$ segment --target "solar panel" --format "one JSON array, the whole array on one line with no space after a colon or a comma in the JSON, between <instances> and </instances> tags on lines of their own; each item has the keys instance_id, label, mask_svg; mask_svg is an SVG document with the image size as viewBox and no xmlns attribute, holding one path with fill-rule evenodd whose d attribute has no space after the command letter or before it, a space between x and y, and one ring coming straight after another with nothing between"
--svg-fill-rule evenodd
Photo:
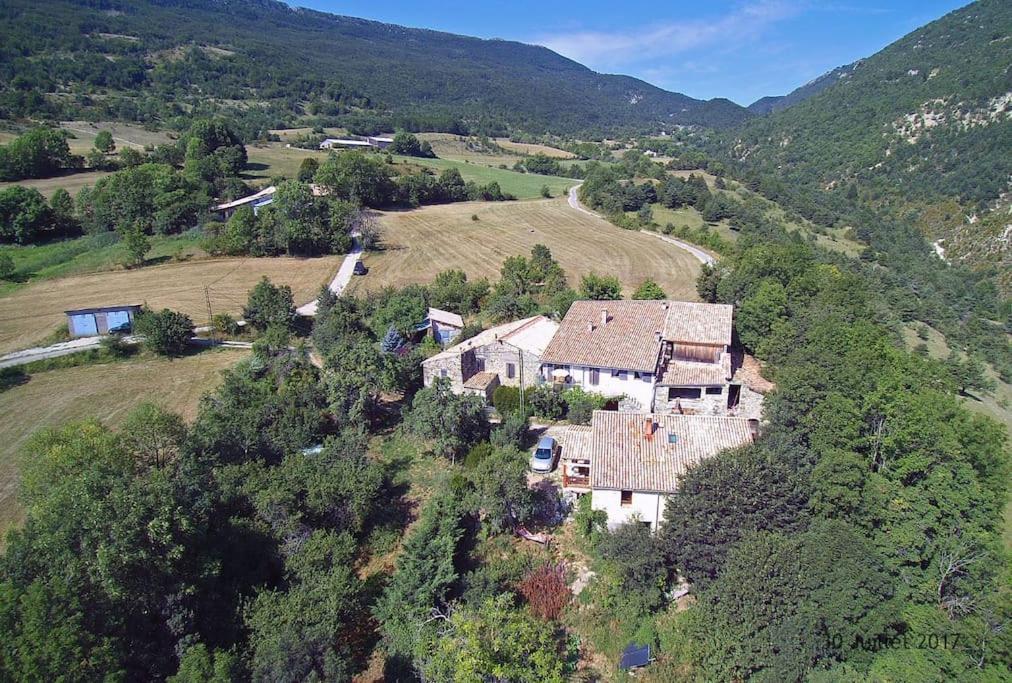
<instances>
[{"instance_id":1,"label":"solar panel","mask_svg":"<svg viewBox=\"0 0 1012 683\"><path fill-rule=\"evenodd\" d=\"M619 668L625 670L645 666L650 662L650 645L639 645L632 643L627 646L623 652Z\"/></svg>"}]
</instances>

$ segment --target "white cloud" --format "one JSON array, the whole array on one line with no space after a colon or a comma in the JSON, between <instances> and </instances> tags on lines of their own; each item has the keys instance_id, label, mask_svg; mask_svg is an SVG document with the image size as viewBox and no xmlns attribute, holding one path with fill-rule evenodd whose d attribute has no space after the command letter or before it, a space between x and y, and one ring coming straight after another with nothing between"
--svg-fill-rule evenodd
<instances>
[{"instance_id":1,"label":"white cloud","mask_svg":"<svg viewBox=\"0 0 1012 683\"><path fill-rule=\"evenodd\" d=\"M769 27L778 22L796 15L801 9L799 3L782 0L760 0L745 5L721 17L710 20L694 20L658 23L619 31L584 31L541 36L536 42L577 61L595 68L610 68L650 59L673 56L705 48L725 47L757 38Z\"/></svg>"}]
</instances>

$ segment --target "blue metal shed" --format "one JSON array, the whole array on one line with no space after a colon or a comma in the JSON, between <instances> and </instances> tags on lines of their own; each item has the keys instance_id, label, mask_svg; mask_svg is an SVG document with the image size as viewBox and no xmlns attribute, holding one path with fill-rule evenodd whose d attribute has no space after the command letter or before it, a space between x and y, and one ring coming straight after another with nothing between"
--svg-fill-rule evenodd
<instances>
[{"instance_id":1,"label":"blue metal shed","mask_svg":"<svg viewBox=\"0 0 1012 683\"><path fill-rule=\"evenodd\" d=\"M68 330L71 338L75 338L102 335L112 333L127 333L132 331L134 318L141 309L141 305L123 305L117 306L77 309L65 311L67 316Z\"/></svg>"}]
</instances>

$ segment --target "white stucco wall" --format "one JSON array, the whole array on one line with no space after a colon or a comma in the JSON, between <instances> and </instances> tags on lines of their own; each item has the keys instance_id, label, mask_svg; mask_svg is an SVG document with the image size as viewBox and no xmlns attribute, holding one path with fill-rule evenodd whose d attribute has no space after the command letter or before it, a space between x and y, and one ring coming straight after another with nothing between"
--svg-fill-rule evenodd
<instances>
[{"instance_id":1,"label":"white stucco wall","mask_svg":"<svg viewBox=\"0 0 1012 683\"><path fill-rule=\"evenodd\" d=\"M605 511L608 515L608 529L613 529L637 516L640 521L652 523L652 528L656 529L658 522L662 521L665 507L665 498L662 494L638 492L632 492L632 504L624 507L621 503L621 492L617 490L596 489L591 492L592 498L591 503L592 509Z\"/></svg>"},{"instance_id":2,"label":"white stucco wall","mask_svg":"<svg viewBox=\"0 0 1012 683\"><path fill-rule=\"evenodd\" d=\"M612 369L599 369L599 380L597 385L592 385L590 381L590 374L591 368L580 366L569 366L571 386L579 386L586 391L601 394L608 397L628 396L639 404L641 410L647 411L651 410L654 391L655 374L640 373L640 378L636 379L634 371L627 371L624 378L612 376ZM544 366L545 380L551 380L551 373L555 366Z\"/></svg>"}]
</instances>

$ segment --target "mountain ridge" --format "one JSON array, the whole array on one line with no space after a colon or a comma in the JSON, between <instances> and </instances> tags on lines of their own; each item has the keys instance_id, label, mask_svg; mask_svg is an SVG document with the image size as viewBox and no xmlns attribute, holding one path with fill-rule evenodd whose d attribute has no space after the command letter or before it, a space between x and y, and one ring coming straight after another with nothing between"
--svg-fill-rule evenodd
<instances>
[{"instance_id":1,"label":"mountain ridge","mask_svg":"<svg viewBox=\"0 0 1012 683\"><path fill-rule=\"evenodd\" d=\"M628 129L656 130L675 125L727 128L752 116L746 109L724 98L705 101L662 89L631 76L600 74L545 47L500 39L485 39L337 15L306 8L294 8L274 0L106 0L99 2L60 0L39 4L23 0L12 0L0 11L5 47L0 49L0 80L9 82L19 73L49 86L40 96L53 100L57 94L96 77L92 74L77 75L63 60L69 57L103 71L126 71L112 79L118 94L161 92L186 100L250 100L289 104L306 102L320 110L346 113L353 108L387 113L458 117L469 121L498 120L508 127L564 133ZM174 64L158 58L169 50L183 53ZM98 55L119 61L113 66L98 64ZM190 54L205 48L218 51L212 54Z\"/></svg>"}]
</instances>

